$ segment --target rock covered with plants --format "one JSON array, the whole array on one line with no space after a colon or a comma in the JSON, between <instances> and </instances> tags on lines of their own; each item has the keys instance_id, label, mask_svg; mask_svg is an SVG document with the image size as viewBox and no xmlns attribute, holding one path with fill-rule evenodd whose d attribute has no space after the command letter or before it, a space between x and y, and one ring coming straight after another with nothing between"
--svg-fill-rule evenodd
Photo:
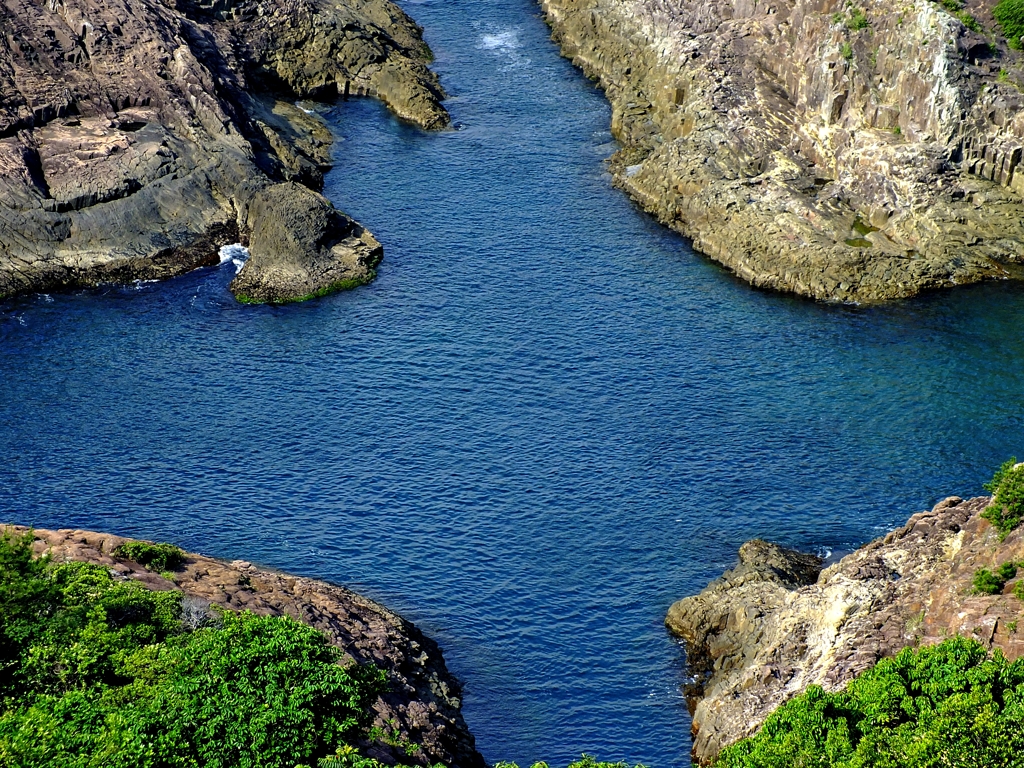
<instances>
[{"instance_id":1,"label":"rock covered with plants","mask_svg":"<svg viewBox=\"0 0 1024 768\"><path fill-rule=\"evenodd\" d=\"M37 766L252 766L341 765L350 768L380 768L383 764L483 766L461 715L458 683L448 674L437 646L407 622L381 606L337 586L260 569L244 562L226 563L171 547L81 531L37 531L9 528L0 539L0 765Z\"/></svg>"},{"instance_id":2,"label":"rock covered with plants","mask_svg":"<svg viewBox=\"0 0 1024 768\"><path fill-rule=\"evenodd\" d=\"M665 619L669 630L684 639L693 682L687 692L694 710L694 759L701 764L711 764L723 748L756 732L777 707L817 685L825 694L835 694L883 658L892 657L905 648L937 645L954 636L969 638L985 652L999 650L1008 661L1024 657L1024 529L1020 525L1018 486L1024 478L1024 467L1012 461L1003 466L988 486L995 496L965 500L950 496L930 510L913 515L906 525L870 543L819 572L821 561L765 542L748 542L740 551L740 564L695 596L675 602Z\"/></svg>"}]
</instances>

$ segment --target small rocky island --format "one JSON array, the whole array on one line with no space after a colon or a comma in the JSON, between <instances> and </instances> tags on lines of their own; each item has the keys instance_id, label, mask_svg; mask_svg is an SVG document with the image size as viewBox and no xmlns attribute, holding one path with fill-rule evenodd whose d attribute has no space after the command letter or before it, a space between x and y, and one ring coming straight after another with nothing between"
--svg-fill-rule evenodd
<instances>
[{"instance_id":1,"label":"small rocky island","mask_svg":"<svg viewBox=\"0 0 1024 768\"><path fill-rule=\"evenodd\" d=\"M999 649L1011 660L1024 655L1024 592L999 575L999 567L1024 561L1024 531L1018 528L1004 537L982 514L992 502L991 496L966 500L950 496L928 511L913 515L906 524L823 569L823 560L757 539L741 546L738 565L697 595L677 601L667 613L666 627L684 640L693 681L687 692L693 715L693 759L697 764L709 765L723 748L754 733L775 709L815 684L831 692L845 687L855 676L904 648L934 645L956 635L975 639L988 649Z\"/></svg>"},{"instance_id":2,"label":"small rocky island","mask_svg":"<svg viewBox=\"0 0 1024 768\"><path fill-rule=\"evenodd\" d=\"M540 0L561 50L602 86L612 106L612 132L624 145L611 162L616 183L659 220L691 238L695 247L754 285L832 301L867 302L912 296L922 290L1020 276L1024 249L1024 175L1020 171L1024 139L1024 70L1020 54L1010 48L993 13L998 0L824 0Z\"/></svg>"},{"instance_id":3,"label":"small rocky island","mask_svg":"<svg viewBox=\"0 0 1024 768\"><path fill-rule=\"evenodd\" d=\"M282 303L370 281L383 252L375 238L319 194L330 157L331 134L321 122L295 105L295 100L367 95L382 99L396 115L430 130L449 124L439 80L427 67L431 55L416 25L390 0L45 0L13 0L0 6L0 295L170 277L218 261L218 247L241 241L248 244L252 255L230 288L242 301Z\"/></svg>"},{"instance_id":4,"label":"small rocky island","mask_svg":"<svg viewBox=\"0 0 1024 768\"><path fill-rule=\"evenodd\" d=\"M385 672L388 687L373 706L374 724L392 737L386 743L378 740L357 745L362 755L389 765L397 764L430 766L441 763L452 768L482 768L485 764L461 714L461 685L447 670L440 648L413 625L381 605L344 588L313 579L298 577L237 561L227 562L196 554L186 554L173 571L158 573L122 555L123 547L134 540L101 533L78 530L35 530L33 549L37 555L49 554L54 563L70 561L104 565L117 580L130 580L156 591L179 590L182 594L183 620L202 619L212 613L211 606L269 616L285 615L321 630L342 653L344 660L373 664ZM4 526L0 532L21 537L31 530L20 526ZM404 747L409 743L419 746L413 753Z\"/></svg>"}]
</instances>

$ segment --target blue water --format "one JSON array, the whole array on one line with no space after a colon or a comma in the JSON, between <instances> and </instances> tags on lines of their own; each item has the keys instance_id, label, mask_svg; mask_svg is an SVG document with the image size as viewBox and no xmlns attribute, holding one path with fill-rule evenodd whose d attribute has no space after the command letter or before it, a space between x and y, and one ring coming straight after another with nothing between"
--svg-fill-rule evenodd
<instances>
[{"instance_id":1,"label":"blue water","mask_svg":"<svg viewBox=\"0 0 1024 768\"><path fill-rule=\"evenodd\" d=\"M466 682L465 716L486 759L563 763L584 750L662 768L689 765L689 717L678 689L684 675L680 649L661 628L665 609L731 565L740 542L758 535L810 550L853 548L948 494L974 494L1001 459L1023 451L1024 292L1016 285L990 284L874 308L828 306L753 290L692 251L612 189L602 161L613 151L605 100L556 50L530 0L441 0L406 5L426 30L459 130L430 135L394 121L377 103L363 99L321 108L340 138L326 193L379 235L387 251L374 285L300 306L243 308L225 291L234 267L203 270L166 283L19 299L0 304L0 518L41 527L85 527L174 542L210 555L251 560L350 585L404 612L441 642L452 670Z\"/></svg>"}]
</instances>

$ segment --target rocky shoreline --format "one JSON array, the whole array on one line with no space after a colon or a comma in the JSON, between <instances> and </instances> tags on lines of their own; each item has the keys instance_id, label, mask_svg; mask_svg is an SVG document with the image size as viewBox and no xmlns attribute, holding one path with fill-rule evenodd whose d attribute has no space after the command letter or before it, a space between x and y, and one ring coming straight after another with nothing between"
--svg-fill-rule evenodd
<instances>
[{"instance_id":1,"label":"rocky shoreline","mask_svg":"<svg viewBox=\"0 0 1024 768\"><path fill-rule=\"evenodd\" d=\"M981 568L993 569L1008 561L1024 561L1024 531L1015 529L1003 542L989 521L980 517L992 498L982 497L966 500L950 496L928 511L913 515L906 525L868 544L824 569L821 559L755 539L740 548L739 564L697 595L677 601L667 613L667 629L684 640L693 682L686 692L693 714L693 760L700 765L710 764L722 748L754 733L775 708L815 684L829 691L839 690L859 673L908 646L933 645L954 634L972 637L991 649L999 648L1010 660L1024 656L1024 605L1008 583L999 595L976 594L971 587L975 572Z\"/></svg>"},{"instance_id":2,"label":"rocky shoreline","mask_svg":"<svg viewBox=\"0 0 1024 768\"><path fill-rule=\"evenodd\" d=\"M561 51L604 89L613 109L612 130L625 147L611 160L615 182L662 222L692 239L694 247L754 285L830 301L871 302L912 296L922 290L1020 276L1024 249L1024 174L1018 172L1024 146L1024 76L1020 57L1002 42L992 12L996 0L968 0L960 16L932 1L848 3L844 0L539 0Z\"/></svg>"},{"instance_id":3,"label":"rocky shoreline","mask_svg":"<svg viewBox=\"0 0 1024 768\"><path fill-rule=\"evenodd\" d=\"M373 663L386 672L391 688L374 704L375 724L392 734L397 728L397 742L412 742L422 748L412 756L403 749L380 742L360 745L364 754L390 764L399 763L429 766L440 762L452 768L483 768L485 763L461 714L461 686L447 670L440 648L412 624L379 604L342 587L262 568L243 561L227 562L196 554L188 554L183 565L172 573L161 575L111 553L120 545L133 540L112 535L80 530L34 530L36 554L50 553L56 561L73 560L105 565L120 578L133 579L154 590L180 589L192 607L204 610L210 605L268 615L287 615L322 630L347 657L361 663ZM30 529L19 526L4 526L4 530L20 535Z\"/></svg>"},{"instance_id":4,"label":"rocky shoreline","mask_svg":"<svg viewBox=\"0 0 1024 768\"><path fill-rule=\"evenodd\" d=\"M13 0L0 6L0 204L0 298L23 293L165 278L218 262L218 247L241 241L252 254L230 289L250 302L295 300L370 281L382 252L378 242L319 193L330 161L331 134L320 120L297 107L293 101L362 95L380 98L398 116L431 130L448 125L440 82L428 66L431 55L416 24L389 0L155 0L100 2L96 0Z\"/></svg>"}]
</instances>

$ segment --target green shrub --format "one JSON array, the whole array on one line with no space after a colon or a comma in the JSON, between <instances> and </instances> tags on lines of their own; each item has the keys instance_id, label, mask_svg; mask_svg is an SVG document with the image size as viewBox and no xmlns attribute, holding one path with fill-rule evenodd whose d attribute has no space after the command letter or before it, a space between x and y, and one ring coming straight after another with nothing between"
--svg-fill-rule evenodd
<instances>
[{"instance_id":1,"label":"green shrub","mask_svg":"<svg viewBox=\"0 0 1024 768\"><path fill-rule=\"evenodd\" d=\"M140 541L131 541L123 544L114 549L112 555L135 562L157 572L177 570L183 563L185 558L184 551L173 545L161 543L152 543Z\"/></svg>"},{"instance_id":2,"label":"green shrub","mask_svg":"<svg viewBox=\"0 0 1024 768\"><path fill-rule=\"evenodd\" d=\"M852 7L849 13L849 19L847 23L850 30L857 31L868 27L869 23L865 13L860 7Z\"/></svg>"},{"instance_id":3,"label":"green shrub","mask_svg":"<svg viewBox=\"0 0 1024 768\"><path fill-rule=\"evenodd\" d=\"M1008 45L1012 48L1019 50L1021 46L1021 38L1024 34L1024 0L1001 0L993 10L993 14L1007 40Z\"/></svg>"},{"instance_id":4,"label":"green shrub","mask_svg":"<svg viewBox=\"0 0 1024 768\"><path fill-rule=\"evenodd\" d=\"M1024 659L1009 663L998 650L990 657L978 642L957 636L937 646L903 651L859 675L843 692L827 693L815 685L782 706L765 721L759 733L723 750L715 764L716 768L791 768L795 766L822 768L923 768L927 766L1000 767L1020 768L1024 761Z\"/></svg>"},{"instance_id":5,"label":"green shrub","mask_svg":"<svg viewBox=\"0 0 1024 768\"><path fill-rule=\"evenodd\" d=\"M973 589L974 593L993 595L1001 593L1006 583L1016 575L1016 566L1012 563L1005 563L994 572L984 568L977 570L973 578Z\"/></svg>"},{"instance_id":6,"label":"green shrub","mask_svg":"<svg viewBox=\"0 0 1024 768\"><path fill-rule=\"evenodd\" d=\"M840 52L843 58L847 60L852 60L853 56L853 51L852 47L849 42L844 42L840 48Z\"/></svg>"},{"instance_id":7,"label":"green shrub","mask_svg":"<svg viewBox=\"0 0 1024 768\"><path fill-rule=\"evenodd\" d=\"M1013 594L1020 600L1024 601L1024 579L1018 582L1018 583L1014 585Z\"/></svg>"},{"instance_id":8,"label":"green shrub","mask_svg":"<svg viewBox=\"0 0 1024 768\"><path fill-rule=\"evenodd\" d=\"M993 503L982 513L982 517L990 521L997 530L1002 541L1024 520L1024 466L1016 467L1017 462L1015 456L1003 464L995 474L990 482L983 487L994 494Z\"/></svg>"},{"instance_id":9,"label":"green shrub","mask_svg":"<svg viewBox=\"0 0 1024 768\"><path fill-rule=\"evenodd\" d=\"M373 666L339 665L339 653L319 631L286 617L266 617L224 610L220 627L203 626L192 631L181 621L181 593L173 591L152 592L133 581L116 581L104 566L75 562L58 564L31 557L31 536L0 538L0 737L0 765L24 768L61 765L76 768L166 768L173 766L216 766L220 768L292 768L299 762L315 763L341 751L355 751L349 744L366 737L373 714L372 705L384 688L384 674ZM360 756L359 768L381 768L379 763Z\"/></svg>"}]
</instances>

